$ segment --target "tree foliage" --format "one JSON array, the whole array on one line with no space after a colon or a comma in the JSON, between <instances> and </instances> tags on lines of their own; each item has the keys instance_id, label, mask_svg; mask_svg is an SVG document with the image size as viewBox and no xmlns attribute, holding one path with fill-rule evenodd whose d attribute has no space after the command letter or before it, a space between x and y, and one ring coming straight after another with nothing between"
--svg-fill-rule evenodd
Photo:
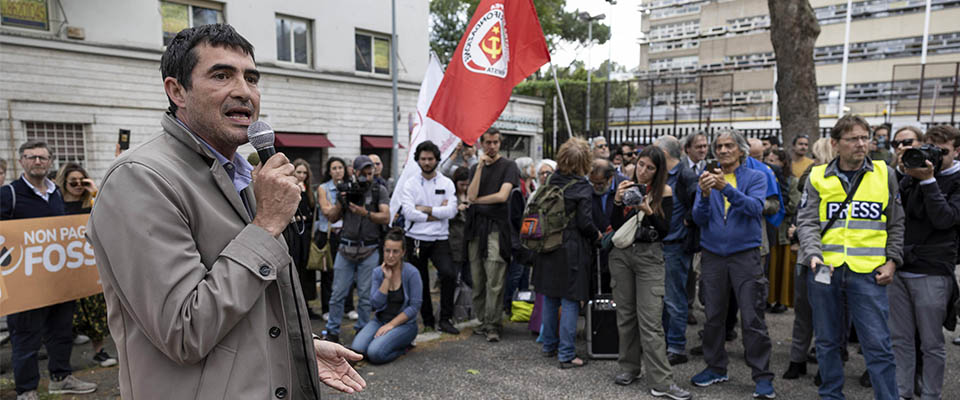
<instances>
[{"instance_id":1,"label":"tree foliage","mask_svg":"<svg viewBox=\"0 0 960 400\"><path fill-rule=\"evenodd\" d=\"M430 0L431 31L430 36L431 47L443 63L447 63L451 58L461 38L466 30L468 22L476 10L481 0ZM578 18L576 11L570 12L564 10L566 0L538 0L534 3L542 29L548 43L548 47L552 49L558 42L574 42L585 46L588 41L588 23ZM610 27L598 21L593 23L592 34L594 40L601 44L605 43L610 37Z\"/></svg>"}]
</instances>

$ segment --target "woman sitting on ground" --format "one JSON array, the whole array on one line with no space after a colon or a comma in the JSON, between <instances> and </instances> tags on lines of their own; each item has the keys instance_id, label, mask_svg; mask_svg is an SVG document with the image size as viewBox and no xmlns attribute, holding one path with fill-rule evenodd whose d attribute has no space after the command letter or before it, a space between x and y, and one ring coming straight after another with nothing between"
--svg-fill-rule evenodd
<instances>
[{"instance_id":1,"label":"woman sitting on ground","mask_svg":"<svg viewBox=\"0 0 960 400\"><path fill-rule=\"evenodd\" d=\"M422 303L422 283L418 270L409 263L404 262L404 231L398 227L387 232L383 247L383 264L373 270L372 276L370 301L375 316L355 337L351 347L354 351L364 354L367 360L375 364L388 363L406 352L407 348L412 344L418 333L417 317Z\"/></svg>"}]
</instances>

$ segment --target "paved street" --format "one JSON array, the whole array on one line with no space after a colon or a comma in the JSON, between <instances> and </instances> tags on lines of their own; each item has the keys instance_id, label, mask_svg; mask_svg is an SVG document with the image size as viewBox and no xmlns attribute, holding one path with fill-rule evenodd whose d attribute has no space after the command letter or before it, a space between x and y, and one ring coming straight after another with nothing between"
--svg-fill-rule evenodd
<instances>
[{"instance_id":1,"label":"paved street","mask_svg":"<svg viewBox=\"0 0 960 400\"><path fill-rule=\"evenodd\" d=\"M328 389L324 391L324 399L337 398L399 399L422 398L587 399L652 398L648 393L649 387L645 381L639 381L628 387L613 385L612 380L617 371L617 363L611 360L593 361L581 369L559 370L556 361L542 358L534 338L526 329L526 324L507 323L503 341L498 344L489 344L479 337L471 335L467 326L459 336L431 334L421 335L416 348L390 365L376 366L362 362L357 366L369 385L363 393L348 396L337 394ZM743 362L740 339L726 345L731 354L730 381L710 388L692 388L688 379L704 367L701 357L693 357L690 362L675 369L676 379L699 399L748 399L754 387L748 369ZM815 364L808 365L808 377L799 380L786 381L779 378L788 364L789 340L793 316L792 311L767 317L774 343L771 366L777 377L774 383L779 399L815 399L817 394L810 375L817 369ZM59 397L65 399L113 399L118 397L116 369L95 367L78 371L77 376L99 382L101 387L95 394ZM851 359L846 368L847 382L845 392L848 399L872 399L872 391L859 386L856 380L864 369L864 362L855 345L850 347ZM960 347L948 343L946 380L944 393L960 393ZM13 399L9 343L0 349L3 372L0 376L0 399ZM73 364L77 368L89 367L90 348L89 344L76 347ZM702 324L688 329L688 338L695 343L696 333ZM585 342L579 341L578 352L586 353ZM695 315L703 322L702 310ZM314 322L318 332L321 324ZM948 340L956 336L950 332Z\"/></svg>"}]
</instances>

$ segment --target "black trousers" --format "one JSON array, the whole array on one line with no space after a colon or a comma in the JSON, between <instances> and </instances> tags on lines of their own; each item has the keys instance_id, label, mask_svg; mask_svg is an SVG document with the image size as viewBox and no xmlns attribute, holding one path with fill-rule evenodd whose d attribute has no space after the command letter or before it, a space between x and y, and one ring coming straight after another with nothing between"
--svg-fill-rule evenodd
<instances>
[{"instance_id":1,"label":"black trousers","mask_svg":"<svg viewBox=\"0 0 960 400\"><path fill-rule=\"evenodd\" d=\"M73 343L73 318L76 306L75 300L12 314L8 316L12 347L12 362L14 369L16 391L18 394L37 389L40 377L37 354L42 344L46 347L49 359L48 368L51 376L60 377L72 374L70 359Z\"/></svg>"},{"instance_id":2,"label":"black trousers","mask_svg":"<svg viewBox=\"0 0 960 400\"><path fill-rule=\"evenodd\" d=\"M441 285L440 312L441 320L451 319L453 315L457 272L453 265L449 243L447 240L431 241L421 241L406 236L406 251L407 261L416 266L420 273L423 290L423 300L421 310L424 327L434 327L436 323L430 293L429 273L428 266L431 260L437 269Z\"/></svg>"}]
</instances>

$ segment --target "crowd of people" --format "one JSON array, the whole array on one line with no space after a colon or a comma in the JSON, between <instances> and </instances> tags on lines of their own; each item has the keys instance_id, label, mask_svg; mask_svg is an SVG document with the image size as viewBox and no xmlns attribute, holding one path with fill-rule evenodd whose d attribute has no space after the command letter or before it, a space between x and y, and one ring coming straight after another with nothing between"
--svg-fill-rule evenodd
<instances>
[{"instance_id":1,"label":"crowd of people","mask_svg":"<svg viewBox=\"0 0 960 400\"><path fill-rule=\"evenodd\" d=\"M90 393L97 385L72 377L69 359L74 340L89 338L100 366L117 364L102 343L111 332L126 370L151 370L167 381L185 382L173 390L205 390L221 398L233 373L264 384L279 399L291 392L316 393L315 380L345 391L362 390L364 382L346 362L364 355L370 363L387 363L406 353L421 329L460 335L455 319L458 288L471 288L470 304L479 325L471 332L494 344L502 340L504 315L517 291L536 291L532 330L539 334L540 352L563 369L585 367L589 357L577 351L577 322L596 293L612 296L616 309L617 355L619 370L612 383L629 386L646 372L651 395L679 400L693 397L672 368L702 355L705 368L688 381L703 388L730 380L725 342L736 338L738 321L756 398L776 397L765 314L795 309L791 354L782 379L799 379L812 356L818 361L817 384L822 398L841 398L848 342L859 342L867 367L859 383L872 386L877 398L941 398L945 358L944 327L952 330L957 322L957 283L955 272L960 244L960 131L949 126L899 128L885 151L889 126L870 127L861 116L840 117L828 136L814 142L800 134L784 149L776 137L749 139L733 128L683 137L661 136L650 144L618 143L613 151L605 137L571 138L556 149L555 160L509 159L500 152L502 134L491 127L472 145L463 143L445 160L436 144L426 140L413 150L419 174L398 184L384 179L379 157L327 158L315 183L311 164L279 155L251 162L234 153L244 133L232 125L220 127L225 136L208 136L206 115L220 111L190 97L220 90L209 82L231 80L231 99L248 103L254 118L259 101L250 45L227 25L181 31L163 57L164 83L171 105L162 122L168 141L153 140L114 163L104 179L103 196L80 164L67 163L50 179L54 156L45 142L28 142L19 147L22 175L0 189L0 218L9 220L93 212L88 236L95 249L106 294L9 315L18 400L36 398L38 349L47 345L52 393ZM197 381L208 371L233 364L234 358L280 365L272 378L229 368L210 386ZM156 397L145 376L120 375L123 394ZM195 47L202 56L189 62L218 73L189 84L182 56ZM698 302L706 312L699 343L688 350L687 327L699 324L692 311ZM145 221L161 239L123 220L140 207L151 207ZM343 321L355 313L352 341L341 348ZM322 336L310 341L310 321L325 320ZM439 287L439 307L435 311L431 292ZM390 199L399 199L400 209L391 214ZM281 334L293 345L276 347ZM317 311L299 299L321 302ZM430 284L432 265L438 282Z\"/></svg>"}]
</instances>

